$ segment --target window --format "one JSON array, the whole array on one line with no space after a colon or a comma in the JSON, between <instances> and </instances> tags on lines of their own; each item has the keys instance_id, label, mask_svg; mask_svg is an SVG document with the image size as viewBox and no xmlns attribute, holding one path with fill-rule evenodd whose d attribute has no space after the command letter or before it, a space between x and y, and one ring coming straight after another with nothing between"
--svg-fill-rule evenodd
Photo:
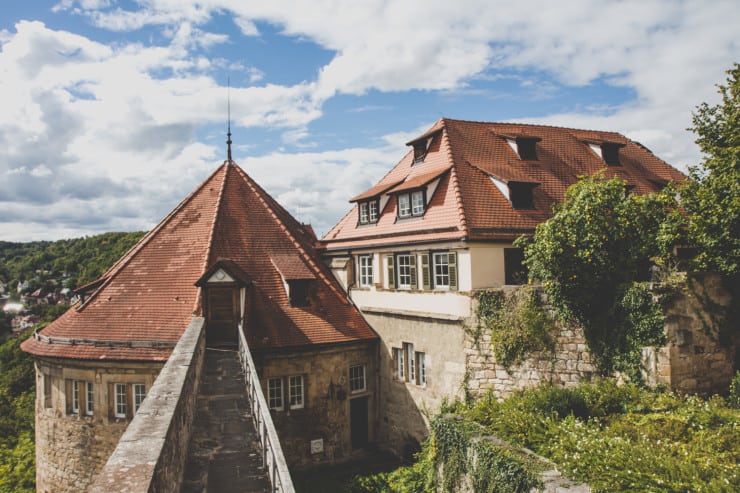
<instances>
[{"instance_id":1,"label":"window","mask_svg":"<svg viewBox=\"0 0 740 493\"><path fill-rule=\"evenodd\" d=\"M411 215L410 198L409 194L402 194L398 196L398 217L403 218L412 216Z\"/></svg>"},{"instance_id":2,"label":"window","mask_svg":"<svg viewBox=\"0 0 740 493\"><path fill-rule=\"evenodd\" d=\"M405 363L404 350L401 348L393 348L393 352L394 360L396 368L396 378L402 381L405 381Z\"/></svg>"},{"instance_id":3,"label":"window","mask_svg":"<svg viewBox=\"0 0 740 493\"><path fill-rule=\"evenodd\" d=\"M424 193L421 191L416 191L411 194L412 211L411 212L413 216L418 216L424 214Z\"/></svg>"},{"instance_id":4,"label":"window","mask_svg":"<svg viewBox=\"0 0 740 493\"><path fill-rule=\"evenodd\" d=\"M139 409L146 395L146 389L144 384L133 384L134 404L134 413L138 412Z\"/></svg>"},{"instance_id":5,"label":"window","mask_svg":"<svg viewBox=\"0 0 740 493\"><path fill-rule=\"evenodd\" d=\"M427 380L427 368L425 354L426 353L415 351L413 343L403 342L401 348L393 348L392 351L394 362L396 379L403 382L407 382L421 386L426 386Z\"/></svg>"},{"instance_id":6,"label":"window","mask_svg":"<svg viewBox=\"0 0 740 493\"><path fill-rule=\"evenodd\" d=\"M355 366L351 366L349 369L349 382L350 392L353 393L363 392L366 390L365 367L364 365L359 365Z\"/></svg>"},{"instance_id":7,"label":"window","mask_svg":"<svg viewBox=\"0 0 740 493\"><path fill-rule=\"evenodd\" d=\"M404 351L406 354L406 360L408 363L408 381L412 382L416 382L416 362L414 356L414 348L413 344L407 343L403 344Z\"/></svg>"},{"instance_id":8,"label":"window","mask_svg":"<svg viewBox=\"0 0 740 493\"><path fill-rule=\"evenodd\" d=\"M51 408L52 404L52 383L51 376L47 374L43 374L43 380L44 396L43 394L44 402L44 408Z\"/></svg>"},{"instance_id":9,"label":"window","mask_svg":"<svg viewBox=\"0 0 740 493\"><path fill-rule=\"evenodd\" d=\"M398 202L398 218L406 218L414 216L419 216L423 215L425 207L424 190L419 190L409 193L399 194L397 198Z\"/></svg>"},{"instance_id":10,"label":"window","mask_svg":"<svg viewBox=\"0 0 740 493\"><path fill-rule=\"evenodd\" d=\"M272 378L268 380L268 405L270 409L279 411L283 410L283 393L282 378Z\"/></svg>"},{"instance_id":11,"label":"window","mask_svg":"<svg viewBox=\"0 0 740 493\"><path fill-rule=\"evenodd\" d=\"M457 272L457 253L453 251L448 252L425 252L421 254L421 259L422 281L423 289L444 289L457 290L458 279Z\"/></svg>"},{"instance_id":12,"label":"window","mask_svg":"<svg viewBox=\"0 0 740 493\"><path fill-rule=\"evenodd\" d=\"M411 255L407 254L402 254L397 256L398 276L398 288L411 288Z\"/></svg>"},{"instance_id":13,"label":"window","mask_svg":"<svg viewBox=\"0 0 740 493\"><path fill-rule=\"evenodd\" d=\"M516 140L517 149L519 156L521 160L537 160L536 143L541 139L530 137L517 137Z\"/></svg>"},{"instance_id":14,"label":"window","mask_svg":"<svg viewBox=\"0 0 740 493\"><path fill-rule=\"evenodd\" d=\"M508 184L511 203L514 209L534 209L533 188L537 185L532 183L510 182Z\"/></svg>"},{"instance_id":15,"label":"window","mask_svg":"<svg viewBox=\"0 0 740 493\"><path fill-rule=\"evenodd\" d=\"M311 280L309 279L287 279L290 305L294 307L308 306L309 304L308 293Z\"/></svg>"},{"instance_id":16,"label":"window","mask_svg":"<svg viewBox=\"0 0 740 493\"><path fill-rule=\"evenodd\" d=\"M427 153L427 139L413 143L414 154L414 158L413 163L415 164L423 162L425 157Z\"/></svg>"},{"instance_id":17,"label":"window","mask_svg":"<svg viewBox=\"0 0 740 493\"><path fill-rule=\"evenodd\" d=\"M364 287L368 287L372 285L373 281L373 259L372 255L360 255L359 258L359 263L360 277L359 275L360 286Z\"/></svg>"},{"instance_id":18,"label":"window","mask_svg":"<svg viewBox=\"0 0 740 493\"><path fill-rule=\"evenodd\" d=\"M379 203L378 199L368 201L360 202L359 205L359 224L366 224L373 223L377 222L379 213Z\"/></svg>"},{"instance_id":19,"label":"window","mask_svg":"<svg viewBox=\"0 0 740 493\"><path fill-rule=\"evenodd\" d=\"M378 200L373 200L368 203L369 222L373 223L377 222L378 218L379 210L379 205Z\"/></svg>"},{"instance_id":20,"label":"window","mask_svg":"<svg viewBox=\"0 0 740 493\"><path fill-rule=\"evenodd\" d=\"M434 279L434 287L449 287L449 265L447 252L433 253Z\"/></svg>"},{"instance_id":21,"label":"window","mask_svg":"<svg viewBox=\"0 0 740 493\"><path fill-rule=\"evenodd\" d=\"M86 411L86 415L91 416L93 415L94 405L94 399L93 382L86 382Z\"/></svg>"},{"instance_id":22,"label":"window","mask_svg":"<svg viewBox=\"0 0 740 493\"><path fill-rule=\"evenodd\" d=\"M127 397L126 384L121 383L114 384L115 399L114 416L117 418L126 418L127 414Z\"/></svg>"},{"instance_id":23,"label":"window","mask_svg":"<svg viewBox=\"0 0 740 493\"><path fill-rule=\"evenodd\" d=\"M417 375L416 384L422 386L426 386L426 370L425 353L421 352L415 352L417 371Z\"/></svg>"},{"instance_id":24,"label":"window","mask_svg":"<svg viewBox=\"0 0 740 493\"><path fill-rule=\"evenodd\" d=\"M523 263L524 257L523 250L520 248L504 248L505 285L519 285L526 284L528 279L528 271Z\"/></svg>"},{"instance_id":25,"label":"window","mask_svg":"<svg viewBox=\"0 0 740 493\"><path fill-rule=\"evenodd\" d=\"M620 166L619 150L622 145L617 143L611 143L605 142L601 144L601 154L602 158L607 165L612 166Z\"/></svg>"},{"instance_id":26,"label":"window","mask_svg":"<svg viewBox=\"0 0 740 493\"><path fill-rule=\"evenodd\" d=\"M288 380L289 382L288 388L289 390L289 405L290 409L299 409L304 407L304 392L303 375L297 375L295 376L290 376Z\"/></svg>"},{"instance_id":27,"label":"window","mask_svg":"<svg viewBox=\"0 0 740 493\"><path fill-rule=\"evenodd\" d=\"M72 392L71 407L71 412L75 414L79 414L79 392L80 390L79 385L80 381L74 380L71 387Z\"/></svg>"}]
</instances>

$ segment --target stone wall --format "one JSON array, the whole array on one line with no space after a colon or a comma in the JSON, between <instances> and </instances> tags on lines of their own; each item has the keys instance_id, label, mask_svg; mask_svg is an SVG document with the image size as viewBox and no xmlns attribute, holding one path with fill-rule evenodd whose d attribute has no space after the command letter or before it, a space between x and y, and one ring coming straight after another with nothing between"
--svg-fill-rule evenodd
<instances>
[{"instance_id":1,"label":"stone wall","mask_svg":"<svg viewBox=\"0 0 740 493\"><path fill-rule=\"evenodd\" d=\"M124 433L100 474L96 476L88 491L92 493L132 493L178 491L183 478L196 403L205 347L205 341L202 318L193 318L153 385L140 409Z\"/></svg>"},{"instance_id":2,"label":"stone wall","mask_svg":"<svg viewBox=\"0 0 740 493\"><path fill-rule=\"evenodd\" d=\"M490 334L483 333L477 342L467 335L465 342L465 351L468 369L468 391L472 397L481 397L489 391L499 399L510 395L513 391L536 386L544 382L570 387L591 379L596 370L587 349L582 329L575 327L565 327L559 326L555 342L555 350L551 353L536 353L519 364L506 368L495 361Z\"/></svg>"},{"instance_id":3,"label":"stone wall","mask_svg":"<svg viewBox=\"0 0 740 493\"><path fill-rule=\"evenodd\" d=\"M463 351L465 319L453 317L443 318L440 314L404 313L375 309L363 311L366 319L381 337L379 364L380 392L381 398L378 441L398 455L409 458L428 434L428 423L423 411L434 414L445 399L452 400L463 397L463 383L466 371L466 356ZM413 344L414 351L424 353L426 366L426 384L422 385L402 380L396 372L396 364L393 358L393 348L402 349L404 344Z\"/></svg>"},{"instance_id":4,"label":"stone wall","mask_svg":"<svg viewBox=\"0 0 740 493\"><path fill-rule=\"evenodd\" d=\"M646 368L645 378L651 384L661 384L684 392L706 394L726 391L735 372L737 340L740 328L732 327L727 332L732 335L721 345L719 341L718 327L723 309L729 307L733 301L729 293L723 287L719 276L713 275L690 276L684 285L676 291L667 307L665 329L667 344L660 349L646 348L643 352L643 363Z\"/></svg>"},{"instance_id":5,"label":"stone wall","mask_svg":"<svg viewBox=\"0 0 740 493\"><path fill-rule=\"evenodd\" d=\"M305 467L318 464L329 464L344 461L351 457L350 402L355 399L367 398L368 412L368 437L371 443L375 441L378 403L377 380L377 343L372 342L296 352L264 354L252 352L264 395L268 398L268 379L273 378L287 378L294 375L304 375L305 397L304 408L298 409L271 410L271 414L289 467ZM349 388L349 367L365 364L366 388L364 392L352 393Z\"/></svg>"},{"instance_id":6,"label":"stone wall","mask_svg":"<svg viewBox=\"0 0 740 493\"><path fill-rule=\"evenodd\" d=\"M126 383L142 383L149 389L161 368L160 364L89 362L78 360L53 360L36 358L36 411L35 415L36 445L36 472L37 492L76 492L85 490L95 473L101 470L128 424L127 418L113 418L111 408L111 382ZM82 397L80 409L76 414L71 408L70 384L72 380L94 383L93 415L86 415Z\"/></svg>"}]
</instances>

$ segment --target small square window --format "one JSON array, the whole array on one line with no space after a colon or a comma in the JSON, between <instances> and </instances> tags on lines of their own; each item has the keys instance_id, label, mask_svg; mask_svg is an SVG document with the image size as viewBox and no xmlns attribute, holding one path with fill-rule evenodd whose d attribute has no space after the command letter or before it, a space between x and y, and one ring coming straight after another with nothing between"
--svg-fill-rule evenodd
<instances>
[{"instance_id":1,"label":"small square window","mask_svg":"<svg viewBox=\"0 0 740 493\"><path fill-rule=\"evenodd\" d=\"M351 393L356 393L366 391L365 366L363 365L357 365L349 368L349 384Z\"/></svg>"},{"instance_id":2,"label":"small square window","mask_svg":"<svg viewBox=\"0 0 740 493\"><path fill-rule=\"evenodd\" d=\"M283 393L282 378L272 378L268 380L268 405L270 409L278 411L283 411Z\"/></svg>"}]
</instances>

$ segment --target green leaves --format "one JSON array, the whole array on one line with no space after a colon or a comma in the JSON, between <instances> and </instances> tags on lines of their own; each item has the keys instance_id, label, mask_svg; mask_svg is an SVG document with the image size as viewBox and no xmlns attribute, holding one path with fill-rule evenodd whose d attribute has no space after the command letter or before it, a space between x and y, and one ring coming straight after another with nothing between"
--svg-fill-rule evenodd
<instances>
[{"instance_id":1,"label":"green leaves","mask_svg":"<svg viewBox=\"0 0 740 493\"><path fill-rule=\"evenodd\" d=\"M670 250L680 238L681 217L677 210L673 188L667 187L661 194L639 195L628 194L626 182L618 178L606 179L600 175L582 179L567 190L565 202L557 207L552 218L537 227L533 239L521 239L516 243L525 249L525 262L532 278L543 283L550 302L563 320L576 322L583 327L586 340L600 370L606 374L616 369L624 370L634 362L640 345L652 344L663 324L652 324L649 331L633 327L632 322L642 319L642 313L655 313L652 300L628 306L621 304L634 282L648 276L651 261L667 267L671 264Z\"/></svg>"}]
</instances>

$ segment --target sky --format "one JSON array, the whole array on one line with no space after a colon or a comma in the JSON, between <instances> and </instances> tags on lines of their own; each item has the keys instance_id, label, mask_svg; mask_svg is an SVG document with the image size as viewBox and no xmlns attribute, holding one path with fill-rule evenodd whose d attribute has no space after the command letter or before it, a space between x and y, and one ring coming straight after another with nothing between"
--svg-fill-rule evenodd
<instances>
[{"instance_id":1,"label":"sky","mask_svg":"<svg viewBox=\"0 0 740 493\"><path fill-rule=\"evenodd\" d=\"M740 3L735 0L564 1L434 0L65 0L0 2L0 241L54 240L115 231L149 230L226 159L226 133L230 115L234 160L293 215L323 235L351 208L347 200L373 185L408 152L404 144L443 117L476 121L521 122L615 131L641 143L681 171L702 161L690 130L692 112L701 102L717 103L717 84L725 81L725 71L740 60Z\"/></svg>"}]
</instances>

